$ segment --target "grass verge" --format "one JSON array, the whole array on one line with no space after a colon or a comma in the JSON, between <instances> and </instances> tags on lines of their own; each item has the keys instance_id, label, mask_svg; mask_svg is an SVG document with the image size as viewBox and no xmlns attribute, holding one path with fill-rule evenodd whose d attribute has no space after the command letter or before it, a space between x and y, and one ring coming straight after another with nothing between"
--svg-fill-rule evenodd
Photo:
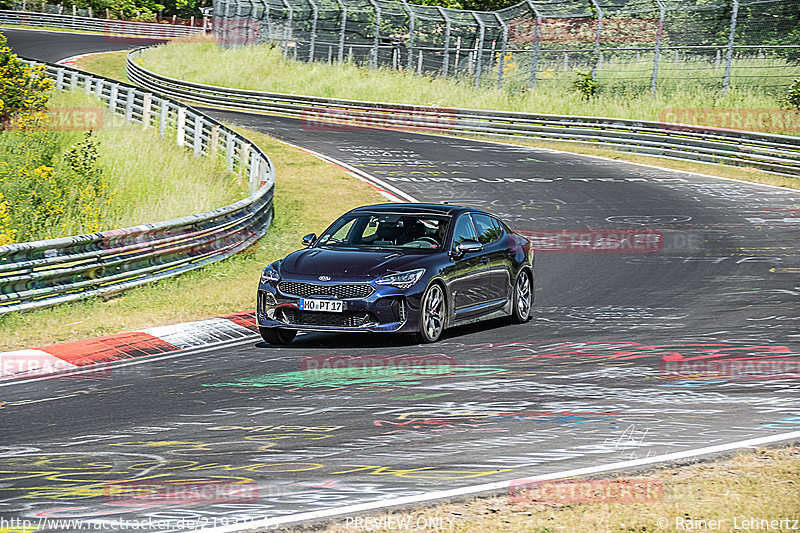
<instances>
[{"instance_id":1,"label":"grass verge","mask_svg":"<svg viewBox=\"0 0 800 533\"><path fill-rule=\"evenodd\" d=\"M800 129L800 114L775 111L781 107L780 98L788 89L791 78L787 77L786 87L762 87L747 77L748 84L733 88L724 96L711 77L721 74L699 61L697 75L710 78L696 82L685 80L686 74L658 89L654 97L647 91L624 88L602 90L597 96L587 99L571 88L575 72L571 70L547 69L553 79L540 82L533 89L517 88L499 89L492 84L475 88L473 80L428 76L388 69L369 70L351 62L330 64L322 62L306 63L284 58L279 48L267 44L222 48L209 38L198 36L157 46L146 51L140 59L142 66L167 76L217 86L324 97L433 106L499 110L567 115L615 117L657 121L686 116L693 123L715 126L741 124L740 128L796 135ZM601 76L609 82L630 76L631 62L604 63ZM785 64L784 72L800 74L800 67ZM721 114L710 113L708 109L725 110Z\"/></svg>"},{"instance_id":2,"label":"grass verge","mask_svg":"<svg viewBox=\"0 0 800 533\"><path fill-rule=\"evenodd\" d=\"M502 496L475 499L467 503L438 505L390 513L363 515L338 520L324 529L325 533L338 533L356 530L381 531L398 531L397 523L410 523L409 529L416 529L424 523L428 529L467 532L503 533L520 531L541 533L578 532L650 533L695 530L731 532L750 531L792 531L800 528L800 447L796 444L789 447L740 452L732 458L680 467L665 467L647 473L630 476L636 487L645 488L628 493L614 492L614 485L608 480L581 481L575 484L556 482L541 485L516 497ZM394 528L379 526L388 524L389 517L393 520ZM574 494L586 495L581 502ZM442 524L439 528L431 528L430 524ZM593 492L578 492L586 488Z\"/></svg>"}]
</instances>

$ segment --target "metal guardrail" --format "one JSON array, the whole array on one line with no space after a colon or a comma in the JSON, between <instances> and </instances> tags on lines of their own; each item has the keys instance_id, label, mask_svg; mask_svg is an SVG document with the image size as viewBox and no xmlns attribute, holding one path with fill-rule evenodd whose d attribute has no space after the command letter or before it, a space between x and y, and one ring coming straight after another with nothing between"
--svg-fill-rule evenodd
<instances>
[{"instance_id":1,"label":"metal guardrail","mask_svg":"<svg viewBox=\"0 0 800 533\"><path fill-rule=\"evenodd\" d=\"M156 127L162 136L174 138L178 145L191 149L196 156L223 157L230 171L248 175L251 192L248 198L215 210L167 221L70 237L0 246L0 313L38 308L95 296L110 294L197 268L233 255L255 243L267 230L273 215L274 168L267 155L245 138L211 118L169 98L161 97L126 84L66 67L27 60L29 64L45 65L49 76L53 77L57 89L82 90L100 97L111 112L121 115L128 121L142 124L143 128Z\"/></svg>"},{"instance_id":2,"label":"metal guardrail","mask_svg":"<svg viewBox=\"0 0 800 533\"><path fill-rule=\"evenodd\" d=\"M619 150L674 159L750 167L785 176L800 177L800 137L668 123L614 118L566 116L498 111L430 107L333 99L225 88L179 80L152 72L138 64L140 49L129 53L126 62L126 72L132 81L148 89L196 104L289 116L316 122L330 122L347 125L399 128L440 132L483 134L512 137L524 137L592 144L609 147Z\"/></svg>"},{"instance_id":3,"label":"metal guardrail","mask_svg":"<svg viewBox=\"0 0 800 533\"><path fill-rule=\"evenodd\" d=\"M111 38L115 35L121 35L171 39L179 37L186 37L202 32L204 28L181 25L148 23L57 14L29 12L25 11L0 10L0 24L7 24L26 25L40 27L57 27L85 31L98 32L106 34Z\"/></svg>"}]
</instances>

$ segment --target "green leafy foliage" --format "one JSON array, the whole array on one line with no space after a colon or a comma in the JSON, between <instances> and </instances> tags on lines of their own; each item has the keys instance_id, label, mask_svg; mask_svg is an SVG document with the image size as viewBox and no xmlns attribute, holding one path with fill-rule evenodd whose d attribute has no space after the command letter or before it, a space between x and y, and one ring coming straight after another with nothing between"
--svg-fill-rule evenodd
<instances>
[{"instance_id":1,"label":"green leafy foliage","mask_svg":"<svg viewBox=\"0 0 800 533\"><path fill-rule=\"evenodd\" d=\"M46 110L52 83L47 77L43 67L32 67L20 61L7 44L6 37L0 33L0 127L6 126L13 115L23 112L33 112Z\"/></svg>"},{"instance_id":2,"label":"green leafy foliage","mask_svg":"<svg viewBox=\"0 0 800 533\"><path fill-rule=\"evenodd\" d=\"M800 111L800 77L794 80L783 99L784 105L790 109L794 109Z\"/></svg>"},{"instance_id":3,"label":"green leafy foliage","mask_svg":"<svg viewBox=\"0 0 800 533\"><path fill-rule=\"evenodd\" d=\"M600 87L598 83L594 78L592 72L586 72L576 71L577 78L574 81L572 85L573 90L579 92L585 100L589 100L595 97L600 91Z\"/></svg>"}]
</instances>

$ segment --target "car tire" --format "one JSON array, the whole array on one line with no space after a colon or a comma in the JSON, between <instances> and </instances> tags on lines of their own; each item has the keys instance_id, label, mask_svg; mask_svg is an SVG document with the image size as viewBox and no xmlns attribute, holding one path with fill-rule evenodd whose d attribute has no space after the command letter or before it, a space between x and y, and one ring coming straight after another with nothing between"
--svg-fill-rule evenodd
<instances>
[{"instance_id":1,"label":"car tire","mask_svg":"<svg viewBox=\"0 0 800 533\"><path fill-rule=\"evenodd\" d=\"M263 327L259 326L259 332L264 341L270 344L277 345L283 345L291 343L298 333L297 330L280 328L273 328Z\"/></svg>"},{"instance_id":2,"label":"car tire","mask_svg":"<svg viewBox=\"0 0 800 533\"><path fill-rule=\"evenodd\" d=\"M437 283L432 283L425 291L421 300L419 322L419 331L416 335L416 340L420 343L431 343L435 342L440 338L445 326L447 314L447 306L443 289L441 285Z\"/></svg>"},{"instance_id":3,"label":"car tire","mask_svg":"<svg viewBox=\"0 0 800 533\"><path fill-rule=\"evenodd\" d=\"M511 321L515 324L519 324L527 322L531 317L531 313L533 298L533 287L531 277L527 270L523 270L519 274L514 284L513 295Z\"/></svg>"}]
</instances>

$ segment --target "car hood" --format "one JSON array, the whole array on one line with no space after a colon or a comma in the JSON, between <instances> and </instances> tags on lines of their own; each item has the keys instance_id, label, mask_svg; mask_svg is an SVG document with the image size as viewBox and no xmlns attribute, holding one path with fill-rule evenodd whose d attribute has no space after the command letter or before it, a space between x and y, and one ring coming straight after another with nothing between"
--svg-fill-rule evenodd
<instances>
[{"instance_id":1,"label":"car hood","mask_svg":"<svg viewBox=\"0 0 800 533\"><path fill-rule=\"evenodd\" d=\"M287 256L281 263L281 276L294 275L300 277L317 278L322 275L327 276L334 280L339 279L351 279L356 278L373 279L384 275L423 267L422 263L430 254L409 253L392 250L360 251L346 250L337 250L321 248L311 248L304 250L297 251Z\"/></svg>"}]
</instances>

